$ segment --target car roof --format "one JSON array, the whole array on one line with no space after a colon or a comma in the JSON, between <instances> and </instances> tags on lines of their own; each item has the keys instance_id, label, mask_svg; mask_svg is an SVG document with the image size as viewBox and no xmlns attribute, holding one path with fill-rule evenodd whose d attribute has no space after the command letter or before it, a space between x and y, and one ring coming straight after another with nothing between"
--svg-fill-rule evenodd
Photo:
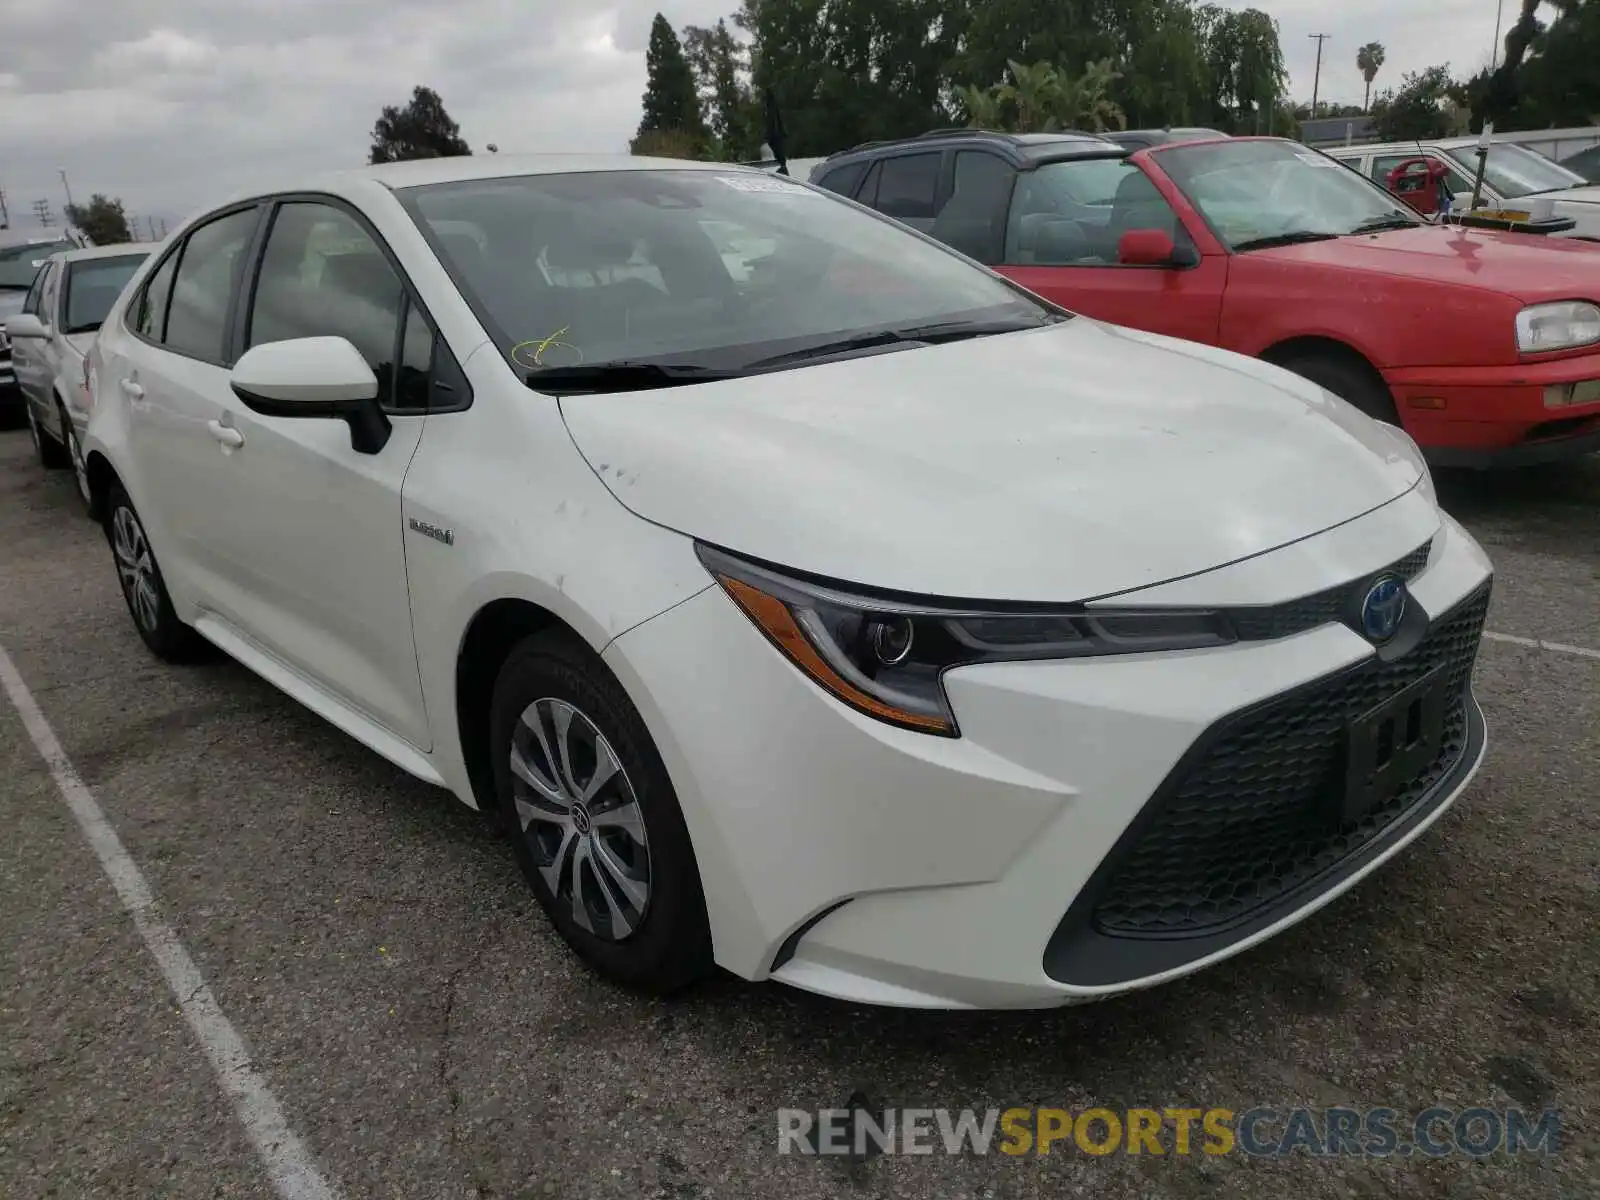
<instances>
[{"instance_id":1,"label":"car roof","mask_svg":"<svg viewBox=\"0 0 1600 1200\"><path fill-rule=\"evenodd\" d=\"M1134 129L1117 132L1108 136L1113 140L1126 137L1146 137L1158 142L1168 142L1184 140L1198 140L1227 139L1231 136L1219 130L1201 127L1173 127L1156 129Z\"/></svg>"},{"instance_id":2,"label":"car roof","mask_svg":"<svg viewBox=\"0 0 1600 1200\"><path fill-rule=\"evenodd\" d=\"M829 166L837 166L848 160L860 158L870 159L901 150L936 149L954 146L984 146L998 151L1019 167L1079 155L1116 157L1126 153L1125 149L1106 137L1082 131L1064 131L1052 133L1015 133L969 128L944 128L909 137L865 142L830 156L826 161Z\"/></svg>"},{"instance_id":3,"label":"car roof","mask_svg":"<svg viewBox=\"0 0 1600 1200\"><path fill-rule=\"evenodd\" d=\"M125 256L134 254L147 255L156 248L157 243L138 243L128 242L111 244L104 246L90 246L67 251L58 251L50 255L50 259L73 263L81 261Z\"/></svg>"},{"instance_id":4,"label":"car roof","mask_svg":"<svg viewBox=\"0 0 1600 1200\"><path fill-rule=\"evenodd\" d=\"M184 229L198 218L234 205L269 196L293 193L325 193L351 198L366 194L374 183L391 191L454 182L561 174L634 172L672 170L698 170L753 174L756 169L733 163L615 154L496 154L453 156L362 166L331 171L284 175L267 183L219 197L183 220Z\"/></svg>"},{"instance_id":5,"label":"car roof","mask_svg":"<svg viewBox=\"0 0 1600 1200\"><path fill-rule=\"evenodd\" d=\"M1388 154L1409 151L1415 152L1419 147L1452 150L1476 146L1479 139L1474 135L1439 138L1418 139L1379 143L1368 143L1345 146L1330 146L1320 147L1323 152L1336 157L1351 156L1372 152ZM1493 135L1491 141L1496 144L1506 143L1515 144L1515 139L1519 134Z\"/></svg>"}]
</instances>

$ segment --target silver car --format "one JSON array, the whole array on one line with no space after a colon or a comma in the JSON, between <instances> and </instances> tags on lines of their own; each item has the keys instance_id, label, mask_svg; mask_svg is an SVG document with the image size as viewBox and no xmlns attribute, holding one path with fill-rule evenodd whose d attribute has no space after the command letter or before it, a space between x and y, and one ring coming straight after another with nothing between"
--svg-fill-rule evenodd
<instances>
[{"instance_id":1,"label":"silver car","mask_svg":"<svg viewBox=\"0 0 1600 1200\"><path fill-rule=\"evenodd\" d=\"M19 313L6 319L5 330L11 345L12 365L40 462L47 467L74 467L86 505L91 497L80 446L89 415L84 379L85 357L107 312L149 253L150 246L123 244L58 252L49 256L35 277Z\"/></svg>"}]
</instances>

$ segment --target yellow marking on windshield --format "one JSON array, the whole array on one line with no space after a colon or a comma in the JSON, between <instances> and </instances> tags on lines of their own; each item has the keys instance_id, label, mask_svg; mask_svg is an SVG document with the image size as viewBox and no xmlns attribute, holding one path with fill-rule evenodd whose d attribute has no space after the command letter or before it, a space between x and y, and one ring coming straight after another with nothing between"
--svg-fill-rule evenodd
<instances>
[{"instance_id":1,"label":"yellow marking on windshield","mask_svg":"<svg viewBox=\"0 0 1600 1200\"><path fill-rule=\"evenodd\" d=\"M582 351L575 345L561 339L570 331L570 326L565 326L544 338L527 340L512 346L511 358L519 365L535 368L545 366L544 357L552 348L559 347L570 350L576 354L580 363L583 359ZM531 364L521 357L531 347Z\"/></svg>"}]
</instances>

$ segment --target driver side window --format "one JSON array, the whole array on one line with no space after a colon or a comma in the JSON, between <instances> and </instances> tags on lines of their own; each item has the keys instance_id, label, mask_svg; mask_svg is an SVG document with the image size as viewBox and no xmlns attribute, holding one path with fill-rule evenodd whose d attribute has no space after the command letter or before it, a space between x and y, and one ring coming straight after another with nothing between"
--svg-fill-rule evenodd
<instances>
[{"instance_id":1,"label":"driver side window","mask_svg":"<svg viewBox=\"0 0 1600 1200\"><path fill-rule=\"evenodd\" d=\"M1193 242L1177 214L1143 171L1121 159L1089 159L1051 163L1020 175L1014 192L1007 227L1004 263L1019 266L1120 266L1118 248L1122 235L1133 230L1160 230L1172 237L1175 247L1193 247Z\"/></svg>"}]
</instances>

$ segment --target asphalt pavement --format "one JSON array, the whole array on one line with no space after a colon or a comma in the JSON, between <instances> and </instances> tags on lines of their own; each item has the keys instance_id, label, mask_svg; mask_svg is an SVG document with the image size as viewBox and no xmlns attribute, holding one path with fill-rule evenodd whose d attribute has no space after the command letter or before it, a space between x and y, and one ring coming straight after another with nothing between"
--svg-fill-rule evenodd
<instances>
[{"instance_id":1,"label":"asphalt pavement","mask_svg":"<svg viewBox=\"0 0 1600 1200\"><path fill-rule=\"evenodd\" d=\"M453 797L414 781L228 660L167 668L144 651L119 596L103 535L83 516L70 474L39 469L24 432L0 433L0 647L155 902L136 924L15 703L0 703L0 1197L266 1197L295 1194L246 1120L237 1078L218 1068L147 935L152 919L175 935L249 1059L234 1066L270 1095L324 1194L341 1197L1001 1198L1084 1196L1167 1198L1595 1197L1600 1181L1600 458L1516 476L1442 479L1443 500L1488 547L1499 573L1476 685L1491 728L1488 761L1467 795L1411 849L1346 897L1270 943L1194 978L1127 999L1061 1011L990 1015L871 1010L724 977L670 1002L642 1001L591 978L546 926L505 845ZM873 1107L1227 1108L1559 1109L1555 1153L1370 1159L1083 1153L1066 1140L1047 1155L875 1155L860 1160L778 1154L777 1109L837 1107L858 1093Z\"/></svg>"}]
</instances>

